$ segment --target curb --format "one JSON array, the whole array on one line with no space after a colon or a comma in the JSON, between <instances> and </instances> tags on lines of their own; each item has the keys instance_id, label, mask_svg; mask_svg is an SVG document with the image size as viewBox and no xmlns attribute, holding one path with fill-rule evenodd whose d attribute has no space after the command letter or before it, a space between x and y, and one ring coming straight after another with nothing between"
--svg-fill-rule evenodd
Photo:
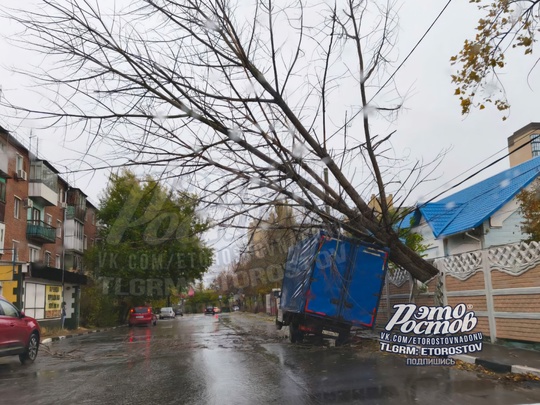
<instances>
[{"instance_id":1,"label":"curb","mask_svg":"<svg viewBox=\"0 0 540 405\"><path fill-rule=\"evenodd\" d=\"M455 355L448 357L467 363L481 366L488 370L498 373L530 374L540 378L540 369L521 365L513 365L485 359L480 357L476 357L468 355ZM368 339L379 340L377 332L374 333L360 334L360 337Z\"/></svg>"},{"instance_id":2,"label":"curb","mask_svg":"<svg viewBox=\"0 0 540 405\"><path fill-rule=\"evenodd\" d=\"M540 377L540 369L519 365L512 365L491 361L476 357L465 355L458 355L454 356L450 356L454 359L462 361L466 363L478 365L483 367L491 371L499 373L531 374L535 376Z\"/></svg>"},{"instance_id":3,"label":"curb","mask_svg":"<svg viewBox=\"0 0 540 405\"><path fill-rule=\"evenodd\" d=\"M61 340L67 339L90 334L95 333L103 332L113 330L124 326L126 325L120 325L122 326L117 326L108 328L96 329L74 334L71 334L62 336L58 336L47 338L41 340L41 344L47 344Z\"/></svg>"}]
</instances>

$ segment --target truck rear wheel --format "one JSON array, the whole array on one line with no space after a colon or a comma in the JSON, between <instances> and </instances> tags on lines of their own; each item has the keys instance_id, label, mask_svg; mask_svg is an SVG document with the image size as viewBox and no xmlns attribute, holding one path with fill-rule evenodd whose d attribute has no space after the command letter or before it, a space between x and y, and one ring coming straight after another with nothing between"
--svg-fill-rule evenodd
<instances>
[{"instance_id":1,"label":"truck rear wheel","mask_svg":"<svg viewBox=\"0 0 540 405\"><path fill-rule=\"evenodd\" d=\"M337 346L341 346L348 342L350 335L350 331L341 331L343 332L339 332L339 334L336 340L335 345Z\"/></svg>"},{"instance_id":2,"label":"truck rear wheel","mask_svg":"<svg viewBox=\"0 0 540 405\"><path fill-rule=\"evenodd\" d=\"M304 335L298 328L298 325L294 324L295 323L290 323L289 326L289 341L292 343L300 343L303 341Z\"/></svg>"}]
</instances>

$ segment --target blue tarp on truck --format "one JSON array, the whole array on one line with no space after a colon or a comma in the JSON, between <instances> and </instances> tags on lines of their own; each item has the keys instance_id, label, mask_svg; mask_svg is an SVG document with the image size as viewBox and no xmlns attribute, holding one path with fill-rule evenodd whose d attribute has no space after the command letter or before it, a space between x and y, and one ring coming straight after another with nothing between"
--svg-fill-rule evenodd
<instances>
[{"instance_id":1,"label":"blue tarp on truck","mask_svg":"<svg viewBox=\"0 0 540 405\"><path fill-rule=\"evenodd\" d=\"M283 313L284 325L295 322L302 330L302 319L316 320L323 328L325 320L334 325L374 327L378 307L388 263L388 249L345 237L333 238L321 232L300 242L289 250L282 287L280 302L280 309Z\"/></svg>"}]
</instances>

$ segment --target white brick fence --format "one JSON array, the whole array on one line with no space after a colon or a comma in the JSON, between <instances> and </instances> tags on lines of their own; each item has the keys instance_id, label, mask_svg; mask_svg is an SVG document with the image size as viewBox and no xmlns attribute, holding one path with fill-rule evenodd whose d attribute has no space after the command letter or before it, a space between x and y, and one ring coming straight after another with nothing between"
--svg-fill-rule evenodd
<instances>
[{"instance_id":1,"label":"white brick fence","mask_svg":"<svg viewBox=\"0 0 540 405\"><path fill-rule=\"evenodd\" d=\"M476 332L480 331L492 341L499 339L508 339L521 341L540 342L540 244L536 242L507 245L471 252L435 260L435 266L442 272L427 283L428 290L412 296L412 281L408 273L400 269L388 274L379 309L378 323L384 325L394 304L413 301L420 305L456 305L460 303L471 304L478 318Z\"/></svg>"}]
</instances>

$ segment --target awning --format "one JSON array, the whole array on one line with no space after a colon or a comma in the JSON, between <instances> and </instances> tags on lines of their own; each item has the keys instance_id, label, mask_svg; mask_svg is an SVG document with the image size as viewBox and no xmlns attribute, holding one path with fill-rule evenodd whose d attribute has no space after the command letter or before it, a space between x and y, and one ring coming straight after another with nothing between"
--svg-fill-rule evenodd
<instances>
[{"instance_id":1,"label":"awning","mask_svg":"<svg viewBox=\"0 0 540 405\"><path fill-rule=\"evenodd\" d=\"M69 271L47 266L43 264L37 263L30 263L30 273L32 278L37 278L54 281L62 282L62 276L65 283L82 285L86 285L88 281L88 277L82 274L76 273Z\"/></svg>"}]
</instances>

